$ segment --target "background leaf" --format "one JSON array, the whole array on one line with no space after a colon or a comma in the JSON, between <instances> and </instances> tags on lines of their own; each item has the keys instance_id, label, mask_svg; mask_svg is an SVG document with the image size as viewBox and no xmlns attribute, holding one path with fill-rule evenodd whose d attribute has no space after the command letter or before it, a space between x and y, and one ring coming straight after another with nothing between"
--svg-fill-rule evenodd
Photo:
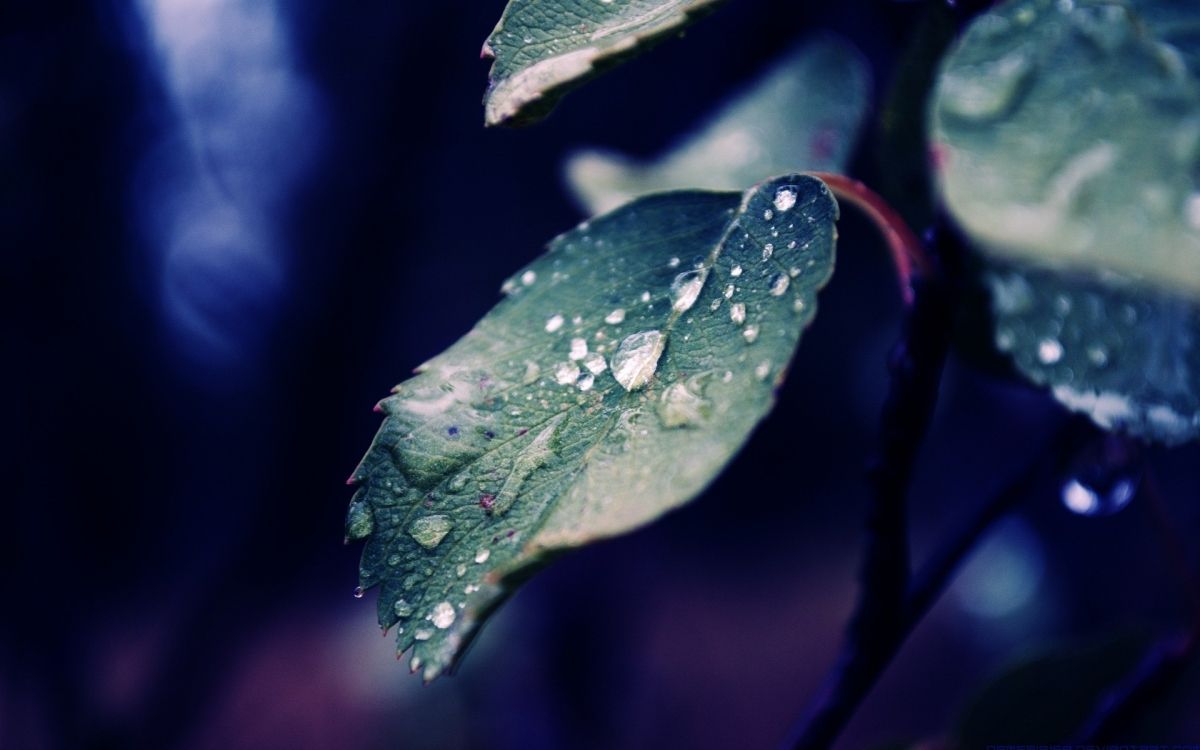
<instances>
[{"instance_id":1,"label":"background leaf","mask_svg":"<svg viewBox=\"0 0 1200 750\"><path fill-rule=\"evenodd\" d=\"M544 117L565 93L712 11L722 0L511 0L483 48L483 56L494 59L484 100L486 125L521 125Z\"/></svg>"},{"instance_id":2,"label":"background leaf","mask_svg":"<svg viewBox=\"0 0 1200 750\"><path fill-rule=\"evenodd\" d=\"M799 170L844 172L869 106L871 94L870 70L854 46L835 36L821 35L800 44L712 116L710 120L654 161L643 164L620 154L599 150L587 150L571 155L566 166L567 181L578 203L590 214L608 211L638 196L670 189L695 188L742 190L769 175Z\"/></svg>"},{"instance_id":3,"label":"background leaf","mask_svg":"<svg viewBox=\"0 0 1200 750\"><path fill-rule=\"evenodd\" d=\"M1144 9L1152 14L1176 3L1026 0L1006 3L975 20L946 59L933 100L932 131L941 195L953 216L982 248L992 255L1092 273L1111 272L1177 293L1200 294L1200 84L1179 48L1169 45L1138 13ZM1179 10L1170 15L1172 38L1183 39ZM1192 22L1200 11L1189 3Z\"/></svg>"},{"instance_id":4,"label":"background leaf","mask_svg":"<svg viewBox=\"0 0 1200 750\"><path fill-rule=\"evenodd\" d=\"M458 343L426 364L380 404L388 416L352 480L359 485L347 518L348 537L367 539L360 567L361 587L380 586L379 619L384 628L399 623L399 651L415 645L411 666L431 679L452 664L488 613L534 568L557 552L638 527L696 496L735 453L768 410L802 331L815 315L815 295L832 274L837 206L823 182L795 175L772 180L744 193L679 192L647 197L554 239L548 253L504 283L506 298Z\"/></svg>"}]
</instances>

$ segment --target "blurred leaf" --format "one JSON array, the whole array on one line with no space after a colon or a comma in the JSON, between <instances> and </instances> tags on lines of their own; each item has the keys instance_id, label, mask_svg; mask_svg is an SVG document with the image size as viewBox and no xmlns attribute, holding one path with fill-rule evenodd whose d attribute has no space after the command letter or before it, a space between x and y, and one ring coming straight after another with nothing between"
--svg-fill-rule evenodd
<instances>
[{"instance_id":1,"label":"blurred leaf","mask_svg":"<svg viewBox=\"0 0 1200 750\"><path fill-rule=\"evenodd\" d=\"M652 163L643 164L609 151L582 151L571 156L566 167L568 183L580 205L591 214L607 211L641 195L672 189L699 188L740 191L769 175L801 170L843 172L850 157L870 101L870 71L855 47L834 36L819 36L800 45L720 110L702 127Z\"/></svg>"},{"instance_id":2,"label":"blurred leaf","mask_svg":"<svg viewBox=\"0 0 1200 750\"><path fill-rule=\"evenodd\" d=\"M1018 370L1037 384L1049 387L1057 400L1070 409L1087 414L1104 429L1123 431L1140 438L1174 444L1196 439L1200 431L1200 307L1186 298L1152 293L1132 285L1100 282L1082 277L994 262L983 276L992 294L996 348L1009 354Z\"/></svg>"},{"instance_id":3,"label":"blurred leaf","mask_svg":"<svg viewBox=\"0 0 1200 750\"><path fill-rule=\"evenodd\" d=\"M548 253L504 283L506 298L460 341L425 365L380 405L388 415L353 479L358 485L346 525L350 538L367 538L360 568L361 587L381 586L378 617L385 628L399 622L399 651L415 645L412 666L431 679L452 665L490 611L525 577L556 553L637 528L695 497L734 455L768 411L801 334L816 312L816 294L832 274L837 206L824 184L808 176L778 177L743 194L690 191L647 197L555 238Z\"/></svg>"},{"instance_id":4,"label":"blurred leaf","mask_svg":"<svg viewBox=\"0 0 1200 750\"><path fill-rule=\"evenodd\" d=\"M486 125L522 125L543 118L567 92L711 12L723 0L510 0L501 18L483 46L483 56L494 59L484 100Z\"/></svg>"},{"instance_id":5,"label":"blurred leaf","mask_svg":"<svg viewBox=\"0 0 1200 750\"><path fill-rule=\"evenodd\" d=\"M1196 299L1200 291L1200 82L1185 62L1197 50L1174 47L1166 41L1193 42L1200 5L1163 0L1116 2L1107 0L1024 0L1004 3L974 21L945 61L933 100L931 129L941 195L952 215L980 247L994 257L1029 261L1045 267L1114 274Z\"/></svg>"},{"instance_id":6,"label":"blurred leaf","mask_svg":"<svg viewBox=\"0 0 1200 750\"><path fill-rule=\"evenodd\" d=\"M1125 634L1083 646L1053 650L1019 660L986 685L969 703L958 723L958 746L965 749L1007 744L1048 744L1068 741L1091 714L1098 700L1116 683L1138 664L1147 643L1146 637L1136 634Z\"/></svg>"}]
</instances>

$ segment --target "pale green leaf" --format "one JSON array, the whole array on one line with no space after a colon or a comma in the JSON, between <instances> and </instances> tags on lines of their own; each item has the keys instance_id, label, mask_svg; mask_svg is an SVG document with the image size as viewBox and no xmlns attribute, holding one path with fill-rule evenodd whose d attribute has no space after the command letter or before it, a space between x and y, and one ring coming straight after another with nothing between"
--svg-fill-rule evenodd
<instances>
[{"instance_id":1,"label":"pale green leaf","mask_svg":"<svg viewBox=\"0 0 1200 750\"><path fill-rule=\"evenodd\" d=\"M501 18L483 46L483 55L494 59L484 100L486 125L523 124L544 117L565 93L693 22L714 9L723 0L510 0Z\"/></svg>"},{"instance_id":2,"label":"pale green leaf","mask_svg":"<svg viewBox=\"0 0 1200 750\"><path fill-rule=\"evenodd\" d=\"M382 626L400 625L398 649L414 648L411 665L430 679L450 667L490 611L531 571L559 552L639 527L695 497L734 455L768 411L801 334L815 313L816 295L833 270L837 205L823 182L794 174L772 180L742 194L692 191L649 196L555 238L547 253L504 283L505 298L468 334L380 403L387 417L353 479L358 485L347 520L348 536L367 539L360 568L362 588L379 587L379 615Z\"/></svg>"},{"instance_id":3,"label":"pale green leaf","mask_svg":"<svg viewBox=\"0 0 1200 750\"><path fill-rule=\"evenodd\" d=\"M952 215L980 247L993 256L1036 263L1040 266L1112 274L1177 293L1200 298L1200 82L1187 61L1196 59L1200 5L1172 0L1074 0L1023 0L1003 3L974 21L945 61L933 98L931 128L940 192Z\"/></svg>"},{"instance_id":4,"label":"pale green leaf","mask_svg":"<svg viewBox=\"0 0 1200 750\"><path fill-rule=\"evenodd\" d=\"M865 61L852 45L834 36L818 36L802 44L774 64L768 71L714 114L704 125L654 161L645 164L610 151L588 150L571 155L566 168L568 183L581 206L590 213L608 211L638 196L671 189L694 188L742 190L768 175L800 170L844 173L871 100L870 72Z\"/></svg>"}]
</instances>

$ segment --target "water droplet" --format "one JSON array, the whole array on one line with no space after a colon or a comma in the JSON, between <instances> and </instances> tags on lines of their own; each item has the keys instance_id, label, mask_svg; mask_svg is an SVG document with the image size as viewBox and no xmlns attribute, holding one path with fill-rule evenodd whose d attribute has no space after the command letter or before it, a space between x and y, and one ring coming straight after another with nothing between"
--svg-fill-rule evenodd
<instances>
[{"instance_id":1,"label":"water droplet","mask_svg":"<svg viewBox=\"0 0 1200 750\"><path fill-rule=\"evenodd\" d=\"M1042 364L1049 365L1055 364L1062 358L1064 351L1061 343L1054 339L1050 338L1046 338L1039 341L1037 355L1039 360Z\"/></svg>"},{"instance_id":2,"label":"water droplet","mask_svg":"<svg viewBox=\"0 0 1200 750\"><path fill-rule=\"evenodd\" d=\"M1101 516L1114 514L1128 505L1136 494L1143 474L1142 453L1136 443L1124 437L1109 434L1089 445L1073 463L1067 479L1062 486L1061 497L1063 505L1074 513L1087 516Z\"/></svg>"},{"instance_id":3,"label":"water droplet","mask_svg":"<svg viewBox=\"0 0 1200 750\"><path fill-rule=\"evenodd\" d=\"M394 603L393 610L398 617L408 617L414 612L412 605L408 603L405 599L399 599Z\"/></svg>"},{"instance_id":4,"label":"water droplet","mask_svg":"<svg viewBox=\"0 0 1200 750\"><path fill-rule=\"evenodd\" d=\"M560 314L555 314L546 321L545 328L545 332L552 333L558 331L563 325L565 321L563 316Z\"/></svg>"},{"instance_id":5,"label":"water droplet","mask_svg":"<svg viewBox=\"0 0 1200 750\"><path fill-rule=\"evenodd\" d=\"M737 325L744 323L746 316L746 308L744 303L733 303L730 308L730 318L733 323Z\"/></svg>"},{"instance_id":6,"label":"water droplet","mask_svg":"<svg viewBox=\"0 0 1200 750\"><path fill-rule=\"evenodd\" d=\"M766 243L762 250L762 260L767 260L771 258L773 254L774 250L774 245L771 243Z\"/></svg>"},{"instance_id":7,"label":"water droplet","mask_svg":"<svg viewBox=\"0 0 1200 750\"><path fill-rule=\"evenodd\" d=\"M672 257L668 262L668 268L675 268L679 266L681 261L678 257Z\"/></svg>"},{"instance_id":8,"label":"water droplet","mask_svg":"<svg viewBox=\"0 0 1200 750\"><path fill-rule=\"evenodd\" d=\"M522 274L521 279L522 284L526 286L531 286L536 282L537 276L536 271L528 270Z\"/></svg>"},{"instance_id":9,"label":"water droplet","mask_svg":"<svg viewBox=\"0 0 1200 750\"><path fill-rule=\"evenodd\" d=\"M794 249L797 247L797 241L793 240L788 243L787 247L789 250Z\"/></svg>"},{"instance_id":10,"label":"water droplet","mask_svg":"<svg viewBox=\"0 0 1200 750\"><path fill-rule=\"evenodd\" d=\"M743 271L742 267L739 265L735 265L731 268L730 275L735 278L740 277Z\"/></svg>"},{"instance_id":11,"label":"water droplet","mask_svg":"<svg viewBox=\"0 0 1200 750\"><path fill-rule=\"evenodd\" d=\"M419 629L414 631L413 638L417 641L426 641L433 637L433 631L428 629ZM416 667L420 665L420 660L414 657L416 664L413 668L416 669Z\"/></svg>"},{"instance_id":12,"label":"water droplet","mask_svg":"<svg viewBox=\"0 0 1200 750\"><path fill-rule=\"evenodd\" d=\"M774 205L776 209L781 212L785 212L791 209L795 205L797 197L797 192L795 188L791 186L777 188L774 198Z\"/></svg>"},{"instance_id":13,"label":"water droplet","mask_svg":"<svg viewBox=\"0 0 1200 750\"><path fill-rule=\"evenodd\" d=\"M353 597L357 599L363 598L364 594L364 588L361 586L356 586L353 592Z\"/></svg>"},{"instance_id":14,"label":"water droplet","mask_svg":"<svg viewBox=\"0 0 1200 750\"><path fill-rule=\"evenodd\" d=\"M618 324L624 321L626 314L624 309L618 308L610 312L605 318L605 322L612 325Z\"/></svg>"},{"instance_id":15,"label":"water droplet","mask_svg":"<svg viewBox=\"0 0 1200 750\"><path fill-rule=\"evenodd\" d=\"M610 362L614 377L626 390L631 391L643 386L653 377L664 346L662 334L657 329L632 334L624 338L613 355Z\"/></svg>"},{"instance_id":16,"label":"water droplet","mask_svg":"<svg viewBox=\"0 0 1200 750\"><path fill-rule=\"evenodd\" d=\"M568 356L570 360L580 360L585 358L588 353L588 346L586 340L582 338L572 338L570 345L570 351Z\"/></svg>"},{"instance_id":17,"label":"water droplet","mask_svg":"<svg viewBox=\"0 0 1200 750\"><path fill-rule=\"evenodd\" d=\"M490 555L490 550L483 548L476 552L474 558L474 562L478 564L483 564L489 559Z\"/></svg>"},{"instance_id":18,"label":"water droplet","mask_svg":"<svg viewBox=\"0 0 1200 750\"><path fill-rule=\"evenodd\" d=\"M587 392L593 387L595 380L595 376L589 372L581 374L576 382L576 385L581 392Z\"/></svg>"},{"instance_id":19,"label":"water droplet","mask_svg":"<svg viewBox=\"0 0 1200 750\"><path fill-rule=\"evenodd\" d=\"M437 547L452 529L453 523L449 516L441 514L435 514L416 519L409 528L409 533L423 548L430 549Z\"/></svg>"},{"instance_id":20,"label":"water droplet","mask_svg":"<svg viewBox=\"0 0 1200 750\"><path fill-rule=\"evenodd\" d=\"M771 221L774 216L774 212L770 209L766 209L763 213L763 218L767 221Z\"/></svg>"},{"instance_id":21,"label":"water droplet","mask_svg":"<svg viewBox=\"0 0 1200 750\"><path fill-rule=\"evenodd\" d=\"M645 303L651 301L651 295L649 291L644 291L640 297L641 302Z\"/></svg>"},{"instance_id":22,"label":"water droplet","mask_svg":"<svg viewBox=\"0 0 1200 750\"><path fill-rule=\"evenodd\" d=\"M664 426L668 428L684 427L701 423L711 414L711 404L699 393L699 379L693 378L686 383L675 383L664 389L656 408L657 412Z\"/></svg>"},{"instance_id":23,"label":"water droplet","mask_svg":"<svg viewBox=\"0 0 1200 750\"><path fill-rule=\"evenodd\" d=\"M743 331L743 335L747 343L753 343L757 338L759 334L759 327L756 325L747 325Z\"/></svg>"},{"instance_id":24,"label":"water droplet","mask_svg":"<svg viewBox=\"0 0 1200 750\"><path fill-rule=\"evenodd\" d=\"M372 532L374 523L373 513L367 503L360 501L356 501L351 503L348 513L346 528L348 538L352 540L359 540L364 538Z\"/></svg>"},{"instance_id":25,"label":"water droplet","mask_svg":"<svg viewBox=\"0 0 1200 750\"><path fill-rule=\"evenodd\" d=\"M771 365L769 361L764 360L755 367L755 374L756 378L761 381L766 380L770 373Z\"/></svg>"},{"instance_id":26,"label":"water droplet","mask_svg":"<svg viewBox=\"0 0 1200 750\"><path fill-rule=\"evenodd\" d=\"M736 291L734 284L728 284L725 289L723 294L726 299L731 299Z\"/></svg>"},{"instance_id":27,"label":"water droplet","mask_svg":"<svg viewBox=\"0 0 1200 750\"><path fill-rule=\"evenodd\" d=\"M1026 48L1022 47L997 59L966 67L952 68L943 73L940 91L940 103L945 110L961 118L978 120L997 117L1005 113L1016 98L1023 84L1033 69L1033 62Z\"/></svg>"},{"instance_id":28,"label":"water droplet","mask_svg":"<svg viewBox=\"0 0 1200 750\"><path fill-rule=\"evenodd\" d=\"M807 308L807 304L803 297L798 296L794 298L793 307L793 311L796 313L803 313Z\"/></svg>"},{"instance_id":29,"label":"water droplet","mask_svg":"<svg viewBox=\"0 0 1200 750\"><path fill-rule=\"evenodd\" d=\"M579 368L573 363L569 362L565 362L558 365L555 370L554 377L556 382L561 385L569 385L574 383L577 379L579 375Z\"/></svg>"},{"instance_id":30,"label":"water droplet","mask_svg":"<svg viewBox=\"0 0 1200 750\"><path fill-rule=\"evenodd\" d=\"M787 275L781 273L776 275L771 279L770 284L769 291L772 296L782 296L788 289L790 281Z\"/></svg>"},{"instance_id":31,"label":"water droplet","mask_svg":"<svg viewBox=\"0 0 1200 750\"><path fill-rule=\"evenodd\" d=\"M676 276L671 285L672 308L677 312L685 312L693 306L700 293L707 275L706 270L684 272Z\"/></svg>"},{"instance_id":32,"label":"water droplet","mask_svg":"<svg viewBox=\"0 0 1200 750\"><path fill-rule=\"evenodd\" d=\"M431 620L434 626L439 629L445 629L450 627L454 622L456 615L454 608L449 602L444 601L436 605L432 613Z\"/></svg>"},{"instance_id":33,"label":"water droplet","mask_svg":"<svg viewBox=\"0 0 1200 750\"><path fill-rule=\"evenodd\" d=\"M606 369L607 365L604 356L598 353L593 352L584 359L584 366L594 375L599 375Z\"/></svg>"}]
</instances>

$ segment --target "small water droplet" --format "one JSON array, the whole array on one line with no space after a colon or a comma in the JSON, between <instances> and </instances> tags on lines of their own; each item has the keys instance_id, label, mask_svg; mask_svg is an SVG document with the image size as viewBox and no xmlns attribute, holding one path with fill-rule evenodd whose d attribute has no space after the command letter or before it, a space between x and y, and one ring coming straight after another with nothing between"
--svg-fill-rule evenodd
<instances>
[{"instance_id":1,"label":"small water droplet","mask_svg":"<svg viewBox=\"0 0 1200 750\"><path fill-rule=\"evenodd\" d=\"M725 289L723 294L725 299L731 299L736 291L734 284L728 284Z\"/></svg>"},{"instance_id":2,"label":"small water droplet","mask_svg":"<svg viewBox=\"0 0 1200 750\"><path fill-rule=\"evenodd\" d=\"M774 250L774 245L771 243L767 243L763 246L762 253L762 260L767 260L771 258L773 254Z\"/></svg>"},{"instance_id":3,"label":"small water droplet","mask_svg":"<svg viewBox=\"0 0 1200 750\"><path fill-rule=\"evenodd\" d=\"M577 379L580 373L578 366L571 362L565 362L558 365L555 370L554 377L556 382L560 385L569 385L574 383Z\"/></svg>"},{"instance_id":4,"label":"small water droplet","mask_svg":"<svg viewBox=\"0 0 1200 750\"><path fill-rule=\"evenodd\" d=\"M587 392L593 387L595 380L595 376L589 372L581 374L576 382L576 385L581 392Z\"/></svg>"},{"instance_id":5,"label":"small water droplet","mask_svg":"<svg viewBox=\"0 0 1200 750\"><path fill-rule=\"evenodd\" d=\"M654 375L664 344L662 335L657 329L632 334L624 338L611 358L610 365L616 380L629 392L646 384Z\"/></svg>"},{"instance_id":6,"label":"small water droplet","mask_svg":"<svg viewBox=\"0 0 1200 750\"><path fill-rule=\"evenodd\" d=\"M803 297L798 296L794 298L793 305L793 311L796 313L803 313L807 308L807 304Z\"/></svg>"},{"instance_id":7,"label":"small water droplet","mask_svg":"<svg viewBox=\"0 0 1200 750\"><path fill-rule=\"evenodd\" d=\"M490 550L486 548L482 548L477 551L474 557L474 562L478 564L483 564L490 558Z\"/></svg>"},{"instance_id":8,"label":"small water droplet","mask_svg":"<svg viewBox=\"0 0 1200 750\"><path fill-rule=\"evenodd\" d=\"M730 275L735 278L740 277L743 271L742 267L739 265L735 265L731 268Z\"/></svg>"},{"instance_id":9,"label":"small water droplet","mask_svg":"<svg viewBox=\"0 0 1200 750\"><path fill-rule=\"evenodd\" d=\"M587 341L582 338L573 338L570 343L570 351L568 356L570 360L582 360L588 355L588 348Z\"/></svg>"},{"instance_id":10,"label":"small water droplet","mask_svg":"<svg viewBox=\"0 0 1200 750\"><path fill-rule=\"evenodd\" d=\"M410 536L426 549L432 549L438 546L447 535L453 527L453 523L449 516L441 514L435 514L416 519L411 525L409 529Z\"/></svg>"},{"instance_id":11,"label":"small water droplet","mask_svg":"<svg viewBox=\"0 0 1200 750\"><path fill-rule=\"evenodd\" d=\"M549 333L553 333L561 329L565 321L564 317L560 314L555 314L548 319L545 325L545 331Z\"/></svg>"},{"instance_id":12,"label":"small water droplet","mask_svg":"<svg viewBox=\"0 0 1200 750\"><path fill-rule=\"evenodd\" d=\"M624 321L626 316L625 309L617 308L610 312L605 318L605 322L612 325L618 324Z\"/></svg>"},{"instance_id":13,"label":"small water droplet","mask_svg":"<svg viewBox=\"0 0 1200 750\"><path fill-rule=\"evenodd\" d=\"M743 335L747 343L753 343L757 338L759 334L759 327L756 325L747 325L743 331Z\"/></svg>"},{"instance_id":14,"label":"small water droplet","mask_svg":"<svg viewBox=\"0 0 1200 750\"><path fill-rule=\"evenodd\" d=\"M756 378L761 381L766 380L770 373L771 365L769 361L764 360L755 367L755 374Z\"/></svg>"},{"instance_id":15,"label":"small water droplet","mask_svg":"<svg viewBox=\"0 0 1200 750\"><path fill-rule=\"evenodd\" d=\"M743 324L746 318L746 307L744 303L733 303L730 308L730 318L733 323L737 325Z\"/></svg>"},{"instance_id":16,"label":"small water droplet","mask_svg":"<svg viewBox=\"0 0 1200 750\"><path fill-rule=\"evenodd\" d=\"M356 586L353 592L353 597L357 599L363 598L364 594L364 588L361 586Z\"/></svg>"},{"instance_id":17,"label":"small water droplet","mask_svg":"<svg viewBox=\"0 0 1200 750\"><path fill-rule=\"evenodd\" d=\"M394 603L393 610L398 617L408 617L414 612L412 605L408 603L405 599L401 598Z\"/></svg>"},{"instance_id":18,"label":"small water droplet","mask_svg":"<svg viewBox=\"0 0 1200 750\"><path fill-rule=\"evenodd\" d=\"M651 295L649 291L644 291L640 297L641 302L645 303L651 301Z\"/></svg>"},{"instance_id":19,"label":"small water droplet","mask_svg":"<svg viewBox=\"0 0 1200 750\"><path fill-rule=\"evenodd\" d=\"M461 563L456 566L456 573L457 577L462 577L466 574L467 570L467 566Z\"/></svg>"},{"instance_id":20,"label":"small water droplet","mask_svg":"<svg viewBox=\"0 0 1200 750\"><path fill-rule=\"evenodd\" d=\"M797 197L797 190L791 186L777 188L774 198L774 205L776 209L781 212L785 212L791 209L795 205Z\"/></svg>"},{"instance_id":21,"label":"small water droplet","mask_svg":"<svg viewBox=\"0 0 1200 750\"><path fill-rule=\"evenodd\" d=\"M522 274L521 279L522 284L526 286L531 286L536 282L537 276L536 271L528 270Z\"/></svg>"},{"instance_id":22,"label":"small water droplet","mask_svg":"<svg viewBox=\"0 0 1200 750\"><path fill-rule=\"evenodd\" d=\"M1050 338L1046 338L1039 341L1037 355L1040 362L1046 365L1051 365L1060 361L1064 353L1061 343L1055 339Z\"/></svg>"},{"instance_id":23,"label":"small water droplet","mask_svg":"<svg viewBox=\"0 0 1200 750\"><path fill-rule=\"evenodd\" d=\"M423 628L415 630L413 636L415 641L426 641L433 637L433 631L428 629ZM415 665L413 667L414 671L420 664L420 660L415 657L414 658Z\"/></svg>"},{"instance_id":24,"label":"small water droplet","mask_svg":"<svg viewBox=\"0 0 1200 750\"><path fill-rule=\"evenodd\" d=\"M790 281L787 275L781 273L776 275L771 279L770 284L769 291L772 296L782 296L788 289Z\"/></svg>"},{"instance_id":25,"label":"small water droplet","mask_svg":"<svg viewBox=\"0 0 1200 750\"><path fill-rule=\"evenodd\" d=\"M767 221L771 221L774 217L774 212L770 209L766 209L763 213L763 218Z\"/></svg>"},{"instance_id":26,"label":"small water droplet","mask_svg":"<svg viewBox=\"0 0 1200 750\"><path fill-rule=\"evenodd\" d=\"M677 312L684 312L690 309L694 304L701 291L708 272L700 269L700 271L687 271L676 276L671 285L672 308Z\"/></svg>"}]
</instances>

